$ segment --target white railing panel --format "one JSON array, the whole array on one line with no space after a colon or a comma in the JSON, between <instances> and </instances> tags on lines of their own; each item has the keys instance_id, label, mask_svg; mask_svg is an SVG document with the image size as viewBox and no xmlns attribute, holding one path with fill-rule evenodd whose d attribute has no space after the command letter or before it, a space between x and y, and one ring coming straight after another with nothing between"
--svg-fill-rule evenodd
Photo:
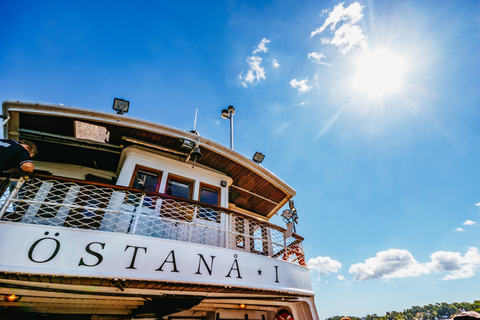
<instances>
[{"instance_id":1,"label":"white railing panel","mask_svg":"<svg viewBox=\"0 0 480 320\"><path fill-rule=\"evenodd\" d=\"M305 266L305 261L301 238L293 236L284 239L285 230L268 223L230 211L204 205L186 200L176 199L158 194L146 194L139 190L61 180L32 178L26 181L20 180L18 189L7 188L0 196L1 220L32 224L36 224L133 234L227 248L281 259Z\"/></svg>"}]
</instances>

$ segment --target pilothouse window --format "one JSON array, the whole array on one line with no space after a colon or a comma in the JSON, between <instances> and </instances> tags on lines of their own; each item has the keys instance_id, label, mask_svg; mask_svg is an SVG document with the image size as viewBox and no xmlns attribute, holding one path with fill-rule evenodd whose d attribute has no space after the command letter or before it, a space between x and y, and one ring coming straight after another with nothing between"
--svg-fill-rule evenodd
<instances>
[{"instance_id":1,"label":"pilothouse window","mask_svg":"<svg viewBox=\"0 0 480 320\"><path fill-rule=\"evenodd\" d=\"M219 189L212 186L207 186L200 183L200 193L199 200L204 203L217 206L219 205ZM218 212L207 208L202 208L197 215L201 218L206 219L217 222L219 221L219 216Z\"/></svg>"},{"instance_id":2,"label":"pilothouse window","mask_svg":"<svg viewBox=\"0 0 480 320\"><path fill-rule=\"evenodd\" d=\"M166 191L166 194L178 197L189 199L191 198L193 182L188 180L173 176L169 176L168 179Z\"/></svg>"},{"instance_id":3,"label":"pilothouse window","mask_svg":"<svg viewBox=\"0 0 480 320\"><path fill-rule=\"evenodd\" d=\"M159 187L162 174L162 172L157 170L152 169L140 166L137 165L134 172L130 185L130 187L141 190L146 191L158 192Z\"/></svg>"},{"instance_id":4,"label":"pilothouse window","mask_svg":"<svg viewBox=\"0 0 480 320\"><path fill-rule=\"evenodd\" d=\"M218 190L210 187L202 186L201 187L200 193L200 197L199 197L201 202L213 205L218 205L219 195L219 194Z\"/></svg>"}]
</instances>

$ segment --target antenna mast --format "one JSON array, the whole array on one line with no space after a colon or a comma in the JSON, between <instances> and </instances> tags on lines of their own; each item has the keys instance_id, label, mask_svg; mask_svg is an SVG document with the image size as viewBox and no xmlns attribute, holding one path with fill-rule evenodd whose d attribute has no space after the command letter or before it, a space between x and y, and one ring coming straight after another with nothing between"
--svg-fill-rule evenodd
<instances>
[{"instance_id":1,"label":"antenna mast","mask_svg":"<svg viewBox=\"0 0 480 320\"><path fill-rule=\"evenodd\" d=\"M194 126L193 131L196 131L196 125L197 119L198 109L197 107L195 115Z\"/></svg>"}]
</instances>

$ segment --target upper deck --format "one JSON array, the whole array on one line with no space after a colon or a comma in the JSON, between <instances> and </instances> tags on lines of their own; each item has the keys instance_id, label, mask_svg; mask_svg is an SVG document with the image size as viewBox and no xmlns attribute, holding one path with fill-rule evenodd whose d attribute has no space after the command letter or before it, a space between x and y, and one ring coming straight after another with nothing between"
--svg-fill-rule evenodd
<instances>
[{"instance_id":1,"label":"upper deck","mask_svg":"<svg viewBox=\"0 0 480 320\"><path fill-rule=\"evenodd\" d=\"M181 163L188 164L191 170L184 166L183 174L196 177L199 167L225 176L228 186L223 187L228 196L227 203L222 204L233 210L245 212L268 220L295 195L295 191L283 181L265 168L235 151L194 133L160 124L127 116L57 105L12 101L5 101L3 105L3 115L10 118L4 127L4 136L13 139L23 138L35 142L40 150L36 160L36 169L51 173L69 177L77 171L76 177L87 180L92 180L100 177L115 184L123 186L133 186L129 179L132 174L130 167L126 168L126 151L130 146L142 147L157 158L149 162L154 162L158 159L171 159L177 164ZM195 168L191 168L193 163L191 155L195 146L199 147L202 157L196 160ZM158 185L154 191L167 192L163 185ZM153 158L144 152L140 157L146 159ZM194 193L189 197L194 200L199 197ZM59 173L61 167L66 169ZM78 172L81 167L84 172Z\"/></svg>"},{"instance_id":2,"label":"upper deck","mask_svg":"<svg viewBox=\"0 0 480 320\"><path fill-rule=\"evenodd\" d=\"M3 262L1 271L11 273L20 272L56 276L79 277L84 285L92 277L136 280L126 285L143 287L149 281L168 283L169 289L181 287L171 283L188 283L196 288L208 285L211 292L246 292L254 290L312 295L302 244L303 238L269 222L269 218L295 195L295 191L269 171L234 151L193 133L134 118L68 107L11 101L3 103L3 112L8 119L3 135L9 138L32 140L40 150L35 162L35 172L28 180L20 179L14 188L8 188L6 183L0 193L0 226L4 241L24 242L23 257L12 255L10 264ZM199 147L203 156L193 161L191 156L195 147ZM158 272L164 264L169 267L169 272ZM53 262L64 261L61 269ZM1 253L11 256L11 251Z\"/></svg>"}]
</instances>

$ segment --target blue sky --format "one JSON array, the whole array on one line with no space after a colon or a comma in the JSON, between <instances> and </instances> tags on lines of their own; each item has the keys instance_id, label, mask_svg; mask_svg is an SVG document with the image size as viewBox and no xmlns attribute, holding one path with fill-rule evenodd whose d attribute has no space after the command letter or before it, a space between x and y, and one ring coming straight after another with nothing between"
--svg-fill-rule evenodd
<instances>
[{"instance_id":1,"label":"blue sky","mask_svg":"<svg viewBox=\"0 0 480 320\"><path fill-rule=\"evenodd\" d=\"M187 130L193 129L195 111L198 107L197 132L208 138L229 146L229 122L220 118L221 110L229 105L236 107L234 119L234 149L249 157L259 150L266 155L263 165L297 190L295 201L299 214L298 233L304 236L319 316L378 314L436 302L471 302L479 298L480 257L480 2L476 1L189 1L3 1L0 5L0 100L14 99L47 102L110 111L114 96L132 101L129 115L149 119ZM273 222L284 225L280 218L274 217Z\"/></svg>"}]
</instances>

